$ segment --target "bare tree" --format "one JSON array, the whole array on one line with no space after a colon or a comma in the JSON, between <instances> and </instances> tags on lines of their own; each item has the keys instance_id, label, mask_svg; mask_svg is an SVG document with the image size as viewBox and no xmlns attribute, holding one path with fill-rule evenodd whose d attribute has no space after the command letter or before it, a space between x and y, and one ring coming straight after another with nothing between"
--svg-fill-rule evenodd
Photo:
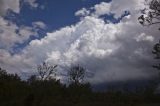
<instances>
[{"instance_id":1,"label":"bare tree","mask_svg":"<svg viewBox=\"0 0 160 106\"><path fill-rule=\"evenodd\" d=\"M55 77L56 73L56 69L57 65L54 65L54 66L47 64L49 63L43 62L43 64L38 65L37 68L38 73L40 78L40 80L47 80L53 77L53 74Z\"/></svg>"},{"instance_id":2,"label":"bare tree","mask_svg":"<svg viewBox=\"0 0 160 106\"><path fill-rule=\"evenodd\" d=\"M141 11L142 14L138 19L141 24L145 26L147 25L147 26L155 24L160 24L160 0L150 0L152 1L148 0L145 0L147 5L146 8L145 8L142 10ZM160 28L159 29L160 31Z\"/></svg>"},{"instance_id":3,"label":"bare tree","mask_svg":"<svg viewBox=\"0 0 160 106\"><path fill-rule=\"evenodd\" d=\"M83 80L84 79L86 70L82 67L78 65L76 66L71 67L68 73L69 78L70 82L76 84L80 84Z\"/></svg>"}]
</instances>

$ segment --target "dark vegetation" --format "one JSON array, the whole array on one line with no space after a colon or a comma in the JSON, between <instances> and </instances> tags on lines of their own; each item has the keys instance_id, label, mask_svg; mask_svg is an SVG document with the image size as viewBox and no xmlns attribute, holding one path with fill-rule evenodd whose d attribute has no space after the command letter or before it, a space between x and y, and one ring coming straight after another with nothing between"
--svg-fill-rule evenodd
<instances>
[{"instance_id":1,"label":"dark vegetation","mask_svg":"<svg viewBox=\"0 0 160 106\"><path fill-rule=\"evenodd\" d=\"M138 18L140 24L142 24L144 26L148 26L156 24L156 25L160 25L160 0L150 0L152 1L146 0L146 6L147 4L146 8L145 8L141 11L142 15ZM156 58L158 63L155 65L153 65L153 67L160 71L160 39L159 42L154 45L152 53L155 55L155 60ZM160 31L160 26L159 29Z\"/></svg>"},{"instance_id":2,"label":"dark vegetation","mask_svg":"<svg viewBox=\"0 0 160 106\"><path fill-rule=\"evenodd\" d=\"M85 76L86 70L82 67L78 65L71 67L68 73L69 85L65 85L56 79L56 69L57 65L53 66L46 63L44 63L37 66L37 71L38 75L33 75L27 80L23 80L16 74L9 74L4 70L0 68L0 106L99 106L97 105L104 106L160 106L160 94L156 93L157 83L152 83L149 87L139 88L133 90L129 90L125 84L123 90L109 89L104 92L94 92L91 87L90 83L84 83L83 80ZM143 25L147 25L158 24L160 23L160 0L153 0L148 4L149 8L142 9L142 15L138 18L139 22ZM158 63L152 66L160 71L160 62L159 64L160 56L160 42L155 44L152 51L156 58Z\"/></svg>"},{"instance_id":3,"label":"dark vegetation","mask_svg":"<svg viewBox=\"0 0 160 106\"><path fill-rule=\"evenodd\" d=\"M159 43L157 43L154 45L152 53L155 55L155 58L158 62L160 59L160 40ZM159 62L155 65L153 65L153 67L159 70L160 70L160 62Z\"/></svg>"},{"instance_id":4,"label":"dark vegetation","mask_svg":"<svg viewBox=\"0 0 160 106\"><path fill-rule=\"evenodd\" d=\"M92 91L91 86L89 83L84 83L83 81L85 70L83 67L79 66L80 65L71 67L68 73L69 85L61 84L60 80L56 80L55 75L52 77L48 73L55 72L55 66L51 66L46 63L42 63L44 64L38 66L37 68L38 72L38 75L33 75L27 80L21 80L21 78L16 74L10 74L5 71L6 70L0 69L0 106L99 106L97 105L104 106L149 106L145 104L147 104L154 105L152 104L157 104L157 106L160 102L160 95L156 93L154 93L156 87L153 86L145 87L142 89L138 89L138 88L133 91L128 90L126 85L124 85L124 89L120 91L120 90L111 89L104 92L96 92ZM48 72L42 75L45 77L41 76L42 72L41 71L47 71ZM40 68L41 72L38 67L42 67Z\"/></svg>"},{"instance_id":5,"label":"dark vegetation","mask_svg":"<svg viewBox=\"0 0 160 106\"><path fill-rule=\"evenodd\" d=\"M142 14L138 19L141 24L145 26L150 26L151 25L158 24L159 26L160 22L160 0L151 0L149 3L149 0L146 0L146 6L147 4L146 8L145 8L142 10L141 11ZM159 29L160 31L160 28Z\"/></svg>"}]
</instances>

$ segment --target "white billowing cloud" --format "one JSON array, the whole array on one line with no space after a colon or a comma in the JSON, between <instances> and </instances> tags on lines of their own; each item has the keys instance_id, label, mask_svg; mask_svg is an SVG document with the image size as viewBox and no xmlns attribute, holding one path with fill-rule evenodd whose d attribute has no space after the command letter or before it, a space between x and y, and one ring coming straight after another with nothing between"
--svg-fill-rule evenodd
<instances>
[{"instance_id":1,"label":"white billowing cloud","mask_svg":"<svg viewBox=\"0 0 160 106\"><path fill-rule=\"evenodd\" d=\"M57 55L61 54L61 57L65 58L70 58L68 59L67 59L66 64L68 63L67 61L70 60L77 60L79 54L80 55L85 54L89 56L95 56L99 58L101 55L103 59L103 56L111 54L112 52L118 48L118 45L117 47L115 42L115 44L110 44L110 43L115 40L115 34L120 32L118 30L118 24L117 27L113 27L113 25L109 25L105 26L105 22L100 19L97 19L93 17L85 17L85 19L81 22L74 26L64 28L59 31L58 31L51 33L46 34L49 35L44 38L45 39L40 40L36 40L31 42L29 47L26 49L30 49L28 51L36 52L38 48L38 51L41 51L41 55L46 55L46 53L53 54L52 50L59 54ZM110 35L105 35L103 31L104 31L107 30L109 34ZM106 41L110 41L108 40L112 41L107 43L106 42ZM48 58L49 60L51 59L49 58ZM83 52L82 54L80 53Z\"/></svg>"},{"instance_id":2,"label":"white billowing cloud","mask_svg":"<svg viewBox=\"0 0 160 106\"><path fill-rule=\"evenodd\" d=\"M139 12L139 10L144 8L145 7L144 3L146 3L144 1L146 0L113 0L111 3L112 7L111 5L111 10L110 11L115 14L115 18L117 18L121 16L124 12L124 11L128 11L132 14L134 14L138 12Z\"/></svg>"},{"instance_id":3,"label":"white billowing cloud","mask_svg":"<svg viewBox=\"0 0 160 106\"><path fill-rule=\"evenodd\" d=\"M1 48L4 47L2 48L7 48L13 45L13 43L17 41L17 39L19 39L17 36L16 38L17 34L15 32L16 28L17 29L19 28L14 24L10 23L6 20L4 20L1 16L0 18L0 34L1 32L0 36L0 40Z\"/></svg>"},{"instance_id":4,"label":"white billowing cloud","mask_svg":"<svg viewBox=\"0 0 160 106\"><path fill-rule=\"evenodd\" d=\"M144 8L146 6L144 5L145 3L144 1L146 0L113 0L110 2L101 2L100 4L96 4L96 5L87 10L86 8L82 8L82 9L76 12L76 15L82 16L87 15L93 10L95 12L92 12L92 16L98 17L102 15L110 14L110 13L114 14L114 17L117 18L121 17L121 15L123 15L125 11L129 11L132 14L138 14L136 13L140 11L139 10Z\"/></svg>"},{"instance_id":5,"label":"white billowing cloud","mask_svg":"<svg viewBox=\"0 0 160 106\"><path fill-rule=\"evenodd\" d=\"M10 10L11 10L16 13L19 13L21 8L20 3L21 1L19 0L0 0L0 15L2 16L6 15L7 11ZM23 0L22 2L28 4L30 7L35 8L36 8L40 5L35 1L37 0ZM42 8L43 10L44 6L42 4L40 8Z\"/></svg>"},{"instance_id":6,"label":"white billowing cloud","mask_svg":"<svg viewBox=\"0 0 160 106\"><path fill-rule=\"evenodd\" d=\"M135 38L137 42L144 41L152 41L150 42L154 41L154 37L149 35L147 35L144 33L141 34L136 37Z\"/></svg>"},{"instance_id":7,"label":"white billowing cloud","mask_svg":"<svg viewBox=\"0 0 160 106\"><path fill-rule=\"evenodd\" d=\"M49 62L53 64L57 64L63 67L67 67L74 64L80 64L87 68L90 72L94 73L94 77L87 79L94 83L101 83L107 81L111 81L130 80L140 78L138 79L148 78L154 74L151 72L152 68L150 67L152 58L150 51L154 42L148 38L139 38L142 39L138 41L134 38L143 33L149 33L152 29L144 28L133 20L131 19L136 19L133 17L127 21L123 21L117 24L113 24L111 23L107 24L101 19L92 16L88 16L83 18L80 22L73 26L68 26L57 31L53 32L47 34L47 36L40 40L35 40L31 41L28 47L23 51L21 55L24 59L24 61L27 56L27 59L32 60L30 67L34 64L39 64L43 61ZM65 71L61 73L65 73L66 69ZM156 36L152 36L153 38Z\"/></svg>"},{"instance_id":8,"label":"white billowing cloud","mask_svg":"<svg viewBox=\"0 0 160 106\"><path fill-rule=\"evenodd\" d=\"M0 15L5 15L8 9L9 9L15 12L15 13L19 13L20 11L20 0L0 0Z\"/></svg>"},{"instance_id":9,"label":"white billowing cloud","mask_svg":"<svg viewBox=\"0 0 160 106\"><path fill-rule=\"evenodd\" d=\"M37 35L37 30L41 28L42 29L44 29L46 27L44 23L39 21L40 22L33 22L33 26L30 27L21 25L22 26L18 26L14 23L9 20L4 19L4 17L2 16L6 15L7 11L10 10L16 13L19 13L20 11L20 0L0 0L0 15L3 15L1 16L0 17L0 49L2 48L8 50L13 48L11 47L13 47L18 43L23 43L28 40L31 36L33 36ZM26 0L32 4L36 1L28 0Z\"/></svg>"},{"instance_id":10,"label":"white billowing cloud","mask_svg":"<svg viewBox=\"0 0 160 106\"><path fill-rule=\"evenodd\" d=\"M32 27L24 26L18 26L15 24L9 21L4 19L5 18L0 17L0 48L10 49L11 47L15 46L16 43L22 43L30 38L30 36L36 36L37 34L37 33Z\"/></svg>"},{"instance_id":11,"label":"white billowing cloud","mask_svg":"<svg viewBox=\"0 0 160 106\"><path fill-rule=\"evenodd\" d=\"M94 6L93 9L95 10L94 15L99 16L107 14L109 14L111 8L111 4L110 3L102 2L101 3Z\"/></svg>"},{"instance_id":12,"label":"white billowing cloud","mask_svg":"<svg viewBox=\"0 0 160 106\"><path fill-rule=\"evenodd\" d=\"M43 38L39 40L32 40L26 48L20 53L12 55L5 50L1 49L0 52L0 62L6 69L11 70L9 67L13 66L12 70L26 71L28 68L28 72L32 72L34 70L29 70L29 68L32 69L34 65L39 64L43 61L51 62L49 63L53 64L57 64L61 67L67 67L74 64L79 64L87 68L91 72L95 75L87 79L92 83L102 83L108 81L119 81L139 79L144 79L152 77L156 73L152 72L152 57L151 50L153 45L158 38L159 32L154 26L150 27L143 27L139 24L137 20L138 14L138 10L141 0L129 0L131 1L123 0L114 0L110 3L109 3L111 12L116 14L118 17L122 15L123 11L127 10L132 13L128 16L123 18L119 23L115 24L111 23L107 23L102 19L96 16L96 18L93 14L101 15L105 14L105 11L98 11L103 9L99 7L90 15L84 16L84 18L79 22L74 25L64 27L56 31L50 32ZM67 68L61 71L61 73L66 73ZM106 8L106 14L109 12ZM98 5L105 4L103 2ZM63 78L63 75L58 77ZM81 9L87 11L87 9ZM91 8L96 7L95 5ZM79 14L83 14L81 12Z\"/></svg>"},{"instance_id":13,"label":"white billowing cloud","mask_svg":"<svg viewBox=\"0 0 160 106\"><path fill-rule=\"evenodd\" d=\"M134 13L134 15L138 13L139 13L140 10L145 8L145 0L113 0L110 2L102 2L98 4L97 4L89 9L83 8L82 9L77 11L75 15L78 16L83 16L90 15L90 14L95 17L98 17L103 15L110 14L110 13L114 14L114 17L117 18L121 17L124 13L125 11L129 11L133 16ZM94 12L91 12L92 11Z\"/></svg>"},{"instance_id":14,"label":"white billowing cloud","mask_svg":"<svg viewBox=\"0 0 160 106\"><path fill-rule=\"evenodd\" d=\"M75 13L75 16L86 16L90 14L90 11L85 8L83 8L79 10Z\"/></svg>"},{"instance_id":15,"label":"white billowing cloud","mask_svg":"<svg viewBox=\"0 0 160 106\"><path fill-rule=\"evenodd\" d=\"M3 68L7 70L9 71L7 72L14 73L23 74L21 73L29 70L33 70L31 68L31 66L34 67L33 61L32 58L24 57L23 56L18 54L17 56L17 54L13 55L11 54L7 51L3 49L0 49L0 62L1 68Z\"/></svg>"},{"instance_id":16,"label":"white billowing cloud","mask_svg":"<svg viewBox=\"0 0 160 106\"><path fill-rule=\"evenodd\" d=\"M96 4L96 5L88 9L84 8L83 8L79 10L75 13L75 16L83 16L81 17L86 16L87 16L91 14L92 16L97 17L102 16L100 15L110 14L111 4L112 3L102 2L100 4ZM93 11L95 12L90 12Z\"/></svg>"}]
</instances>

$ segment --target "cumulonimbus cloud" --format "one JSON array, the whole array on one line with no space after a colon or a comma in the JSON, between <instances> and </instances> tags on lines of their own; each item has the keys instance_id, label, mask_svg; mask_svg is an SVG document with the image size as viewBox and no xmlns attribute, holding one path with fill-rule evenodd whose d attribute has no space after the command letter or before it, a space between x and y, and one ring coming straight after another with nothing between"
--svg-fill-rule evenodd
<instances>
[{"instance_id":1,"label":"cumulonimbus cloud","mask_svg":"<svg viewBox=\"0 0 160 106\"><path fill-rule=\"evenodd\" d=\"M150 70L152 70L151 66L153 60L151 52L153 44L155 43L158 38L158 31L155 26L149 27L143 27L138 23L137 18L139 13L140 5L144 5L143 4L142 0L129 0L131 1L123 0L118 1L114 0L112 2L106 3L104 2L92 7L89 9L83 9L75 15L81 14L83 17L79 22L74 25L67 26L60 29L52 32L48 32L46 36L39 40L33 40L23 49L21 53L16 54L12 56L5 51L1 52L0 63L4 65L7 68L10 63L14 67L12 70L17 70L20 72L24 71L28 72L32 72L31 68L37 64L39 64L43 61L46 61L52 64L57 64L62 68L61 73L66 73L66 69L64 68L74 64L79 64L87 68L87 70L95 75L87 79L93 83L100 83L108 81L132 80L137 79L146 79L151 77L156 74ZM120 22L115 24L111 22L106 24L106 21L98 16L102 15L109 14L109 12L115 14L115 18L121 16L125 11L130 11L130 15L123 18ZM4 60L9 57L8 63ZM90 9L94 9L94 12L90 11ZM105 4L109 5L106 7L103 5ZM61 76L59 77L63 79L65 77ZM18 63L20 67L16 67ZM124 3L128 3L127 5ZM10 68L7 69L11 70ZM7 54L7 56L4 55Z\"/></svg>"}]
</instances>

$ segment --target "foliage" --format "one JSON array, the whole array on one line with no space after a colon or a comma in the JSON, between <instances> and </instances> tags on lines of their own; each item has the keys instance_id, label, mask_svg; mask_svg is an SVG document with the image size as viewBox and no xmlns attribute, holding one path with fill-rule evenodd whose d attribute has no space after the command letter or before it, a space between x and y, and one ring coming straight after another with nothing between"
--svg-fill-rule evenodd
<instances>
[{"instance_id":1,"label":"foliage","mask_svg":"<svg viewBox=\"0 0 160 106\"><path fill-rule=\"evenodd\" d=\"M152 53L155 55L155 59L160 60L160 40L159 43L157 43L154 45ZM160 63L158 63L158 64L153 66L153 67L158 69L159 71L160 69Z\"/></svg>"},{"instance_id":2,"label":"foliage","mask_svg":"<svg viewBox=\"0 0 160 106\"><path fill-rule=\"evenodd\" d=\"M124 93L120 91L115 91L115 90L103 92L93 92L89 83L82 83L76 84L78 83L72 83L68 86L65 86L67 85L61 83L60 80L52 79L44 80L40 80L34 75L29 78L25 81L21 80L19 76L15 74L9 74L4 70L0 68L0 106L95 106L99 105L104 106L110 105L108 106L137 106L140 104L143 106L143 104L150 104L155 103L160 104L160 96L156 94L154 94L149 91L153 90L149 88L138 93L136 92L132 92Z\"/></svg>"},{"instance_id":3,"label":"foliage","mask_svg":"<svg viewBox=\"0 0 160 106\"><path fill-rule=\"evenodd\" d=\"M138 18L139 22L143 25L145 25L149 26L155 24L160 24L160 0L153 0L149 1L151 0L146 0L147 7L141 11L142 15ZM155 55L155 59L160 60L160 40L159 43L157 43L154 45L152 53ZM157 64L152 66L155 68L159 70L160 70L160 63ZM159 29L160 31L160 28Z\"/></svg>"},{"instance_id":4,"label":"foliage","mask_svg":"<svg viewBox=\"0 0 160 106\"><path fill-rule=\"evenodd\" d=\"M146 0L146 4L149 5L145 7L147 8L145 8L141 11L142 15L138 18L139 22L143 25L147 25L160 24L160 0L152 0L150 1Z\"/></svg>"}]
</instances>

